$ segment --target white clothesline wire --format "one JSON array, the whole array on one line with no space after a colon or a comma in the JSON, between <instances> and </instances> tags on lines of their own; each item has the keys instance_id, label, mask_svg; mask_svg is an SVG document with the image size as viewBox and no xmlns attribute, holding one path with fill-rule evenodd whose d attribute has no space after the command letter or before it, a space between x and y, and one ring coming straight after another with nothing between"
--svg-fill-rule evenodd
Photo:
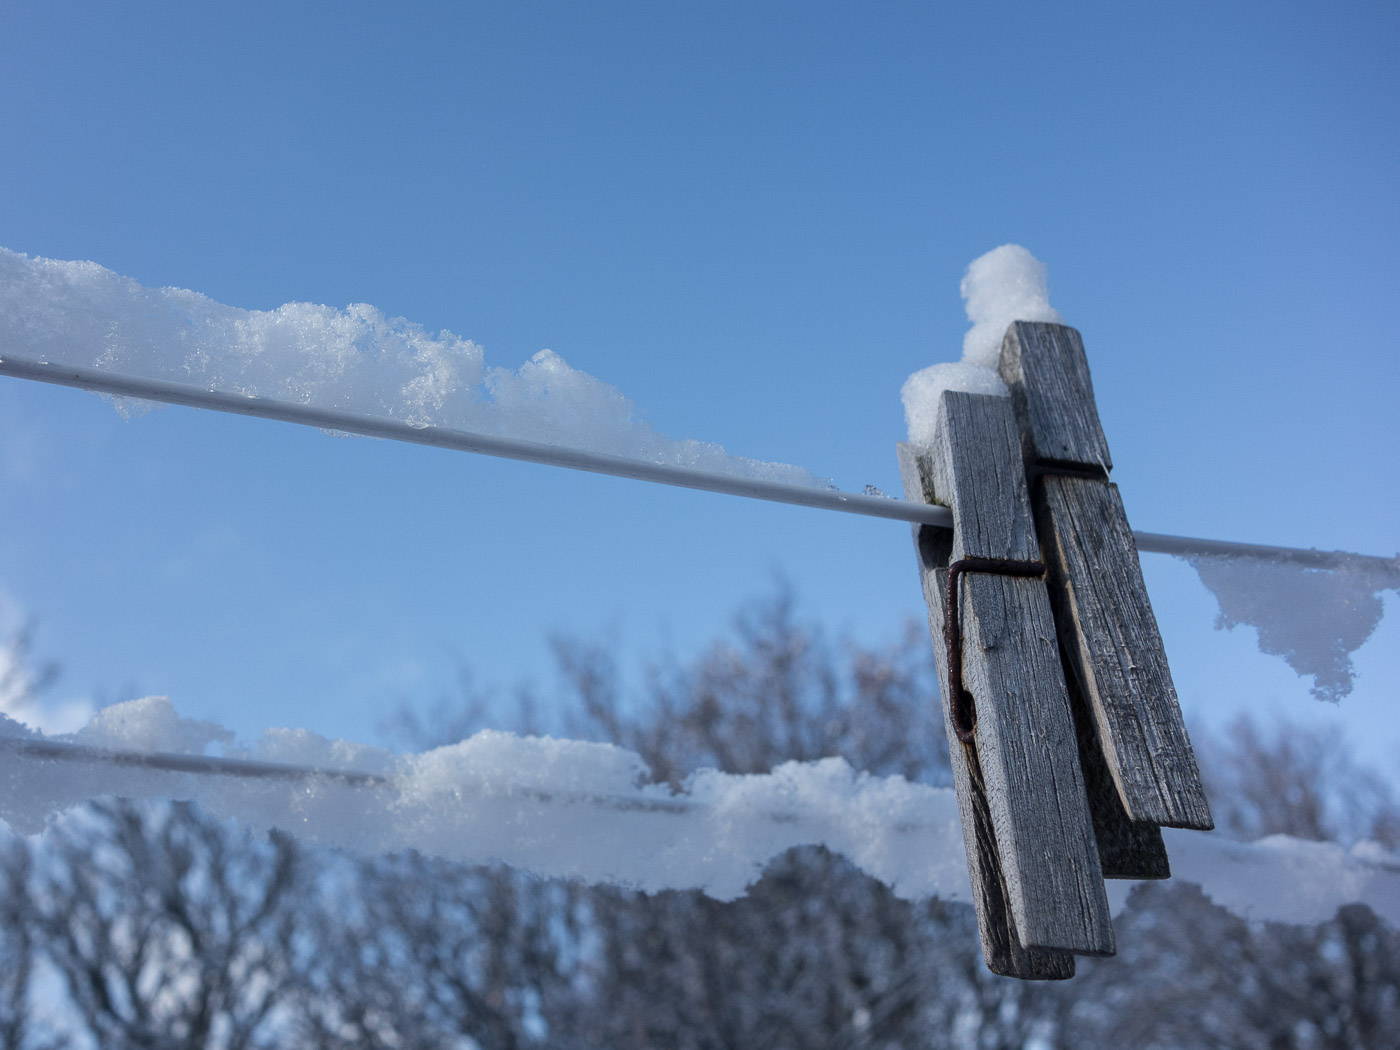
<instances>
[{"instance_id":1,"label":"white clothesline wire","mask_svg":"<svg viewBox=\"0 0 1400 1050\"><path fill-rule=\"evenodd\" d=\"M0 736L0 752L8 751L31 759L105 765L198 776L293 782L324 780L359 789L394 789L400 778L387 774L258 760L170 752L104 748L58 740ZM510 795L544 803L581 804L611 810L684 815L703 810L704 804L688 797L642 798L601 793L566 790L546 790L512 784ZM796 819L794 814L773 811L760 814L767 819L783 824ZM914 826L901 821L894 829L906 833Z\"/></svg>"},{"instance_id":2,"label":"white clothesline wire","mask_svg":"<svg viewBox=\"0 0 1400 1050\"><path fill-rule=\"evenodd\" d=\"M162 752L146 752L88 746L63 741L0 736L0 752L7 751L21 758L113 766L204 777L223 777L291 782L338 782L354 791L393 791L398 778L391 775L254 760ZM583 805L618 812L683 817L704 815L708 804L691 798L644 798L563 790L549 790L513 785L508 792L513 798L526 798L541 804ZM1351 863L1382 878L1400 876L1400 865L1391 857L1379 853L1352 857ZM928 820L903 819L885 829L903 835L947 831L931 811ZM767 808L753 814L761 820L778 825L789 825L802 821L800 814ZM1276 872L1295 876L1297 861L1262 855L1253 859ZM1218 850L1251 851L1251 843L1217 842ZM1181 875L1191 882L1193 865L1188 857L1187 870ZM1181 844L1195 840L1175 832ZM1393 898L1395 885L1386 892Z\"/></svg>"},{"instance_id":3,"label":"white clothesline wire","mask_svg":"<svg viewBox=\"0 0 1400 1050\"><path fill-rule=\"evenodd\" d=\"M98 369L5 356L0 356L0 375L127 397L269 419L366 436L532 462L693 489L947 528L952 528L951 511L941 506L725 474L514 438L499 437L450 428L424 425L249 395L236 394ZM1137 531L1133 534L1139 551L1185 556L1200 555L1248 556L1292 563L1302 567L1334 569L1352 567L1393 576L1400 583L1400 558L1224 541Z\"/></svg>"},{"instance_id":4,"label":"white clothesline wire","mask_svg":"<svg viewBox=\"0 0 1400 1050\"><path fill-rule=\"evenodd\" d=\"M392 777L381 774L244 759L154 751L139 751L97 747L56 740L15 737L0 737L0 751L8 751L34 758L73 762L101 763L173 773L291 781L324 778L359 787L384 787L391 783Z\"/></svg>"},{"instance_id":5,"label":"white clothesline wire","mask_svg":"<svg viewBox=\"0 0 1400 1050\"><path fill-rule=\"evenodd\" d=\"M394 787L396 778L392 775L246 759L154 751L150 752L97 747L54 740L41 740L10 737L0 739L0 749L31 758L90 764L104 764L162 772L265 780L296 781L328 780L363 789L389 789ZM697 804L687 799L640 799L602 794L544 791L515 786L511 792L545 802L583 803L604 808L680 814L693 811Z\"/></svg>"},{"instance_id":6,"label":"white clothesline wire","mask_svg":"<svg viewBox=\"0 0 1400 1050\"><path fill-rule=\"evenodd\" d=\"M94 369L0 356L0 374L109 394L301 424L323 429L562 467L687 488L831 510L951 527L951 514L946 508L908 503L904 501L725 474L520 439L494 436L430 425L417 425L397 420L215 390Z\"/></svg>"}]
</instances>

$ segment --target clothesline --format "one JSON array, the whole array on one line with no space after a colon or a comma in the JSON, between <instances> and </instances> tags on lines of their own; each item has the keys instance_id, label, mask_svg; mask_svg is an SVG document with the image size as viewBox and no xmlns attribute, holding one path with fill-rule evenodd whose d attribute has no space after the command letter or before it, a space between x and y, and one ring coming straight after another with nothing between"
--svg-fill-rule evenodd
<instances>
[{"instance_id":1,"label":"clothesline","mask_svg":"<svg viewBox=\"0 0 1400 1050\"><path fill-rule=\"evenodd\" d=\"M158 751L142 751L96 747L56 740L7 737L0 737L0 749L32 758L78 763L101 764L160 772L289 782L321 780L337 782L357 788L392 788L396 782L394 776L352 770L245 759ZM546 791L516 787L513 794L545 802L560 802L590 805L608 809L684 814L696 810L697 803L688 799L642 799L602 794L565 791ZM773 813L771 818L781 821L789 818L785 814Z\"/></svg>"},{"instance_id":2,"label":"clothesline","mask_svg":"<svg viewBox=\"0 0 1400 1050\"><path fill-rule=\"evenodd\" d=\"M0 800L6 820L21 815L27 832L41 829L49 816L104 792L132 798L191 798L216 815L260 827L277 827L323 845L365 854L410 848L466 863L505 863L540 876L620 884L649 890L698 889L725 900L740 895L780 853L797 845L825 845L907 898L969 899L956 807L950 790L891 778L861 778L836 758L744 777L702 771L690 795L664 797L576 790L544 780L530 785L528 764L511 763L510 783L476 783L468 760L448 788L434 773L432 756L404 756L406 775L177 753L113 749L38 738L0 737L0 750L24 777L26 797ZM1400 866L1395 855L1368 843L1353 847L1274 836L1251 844L1167 829L1173 876L1196 883L1218 904L1251 919L1303 923L1323 922L1348 903L1365 903L1389 922L1400 922ZM53 763L99 765L110 770L98 786L53 768ZM606 764L614 752L600 744L590 760ZM1130 883L1115 883L1115 901L1125 901Z\"/></svg>"},{"instance_id":3,"label":"clothesline","mask_svg":"<svg viewBox=\"0 0 1400 1050\"><path fill-rule=\"evenodd\" d=\"M720 473L520 439L495 436L222 391L91 368L31 360L0 355L0 375L121 396L287 422L341 432L531 462L723 494L948 528L953 526L948 508L875 495L859 494ZM1133 533L1139 551L1187 556L1200 555L1247 556L1291 563L1302 567L1332 569L1352 567L1400 579L1400 558L1196 538L1138 531Z\"/></svg>"}]
</instances>

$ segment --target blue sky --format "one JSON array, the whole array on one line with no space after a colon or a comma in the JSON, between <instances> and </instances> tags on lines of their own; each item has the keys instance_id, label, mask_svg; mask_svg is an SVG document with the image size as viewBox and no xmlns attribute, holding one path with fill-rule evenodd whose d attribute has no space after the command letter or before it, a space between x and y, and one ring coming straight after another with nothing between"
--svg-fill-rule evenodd
<instances>
[{"instance_id":1,"label":"blue sky","mask_svg":"<svg viewBox=\"0 0 1400 1050\"><path fill-rule=\"evenodd\" d=\"M668 434L720 442L738 454L802 464L846 487L898 490L899 386L913 370L958 356L966 323L956 289L969 260L1013 240L1049 263L1052 303L1084 333L1116 472L1133 524L1147 530L1388 554L1396 552L1397 344L1392 320L1400 279L1400 77L1392 60L1400 13L1384 4L1084 4L1069 12L1033 4L125 4L13 3L0 8L0 245L33 255L97 261L144 284L188 287L235 306L358 302L481 342L493 363L514 366L545 346L625 392ZM635 655L669 643L684 655L724 628L735 608L787 577L810 616L874 642L924 612L905 526L365 440L338 440L290 426L169 408L127 423L95 396L0 379L0 594L39 622L38 649L65 664L57 697L168 693L184 713L220 719L246 733L279 723L368 740L390 708L451 692L459 661L486 683L551 685L546 639L553 630L614 639ZM1325 710L1282 663L1254 653L1249 631L1213 632L1214 603L1184 564L1149 556L1144 564L1187 714L1211 722L1240 707L1342 723L1376 761L1400 758L1396 608L1357 657L1357 693Z\"/></svg>"}]
</instances>

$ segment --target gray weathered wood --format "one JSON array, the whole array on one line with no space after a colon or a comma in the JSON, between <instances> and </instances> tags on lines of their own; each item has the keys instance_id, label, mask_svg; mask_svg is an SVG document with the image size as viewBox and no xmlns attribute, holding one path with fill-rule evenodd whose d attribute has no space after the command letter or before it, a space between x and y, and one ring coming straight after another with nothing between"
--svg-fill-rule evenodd
<instances>
[{"instance_id":1,"label":"gray weathered wood","mask_svg":"<svg viewBox=\"0 0 1400 1050\"><path fill-rule=\"evenodd\" d=\"M1156 880L1170 878L1170 865L1160 827L1152 823L1133 821L1127 814L1103 753L1091 710L1076 675L1071 671L1072 661L1064 651L1061 636L1061 662L1066 672L1066 682L1078 740L1080 763L1083 772L1091 819L1103 874L1106 879Z\"/></svg>"},{"instance_id":2,"label":"gray weathered wood","mask_svg":"<svg viewBox=\"0 0 1400 1050\"><path fill-rule=\"evenodd\" d=\"M1025 561L1039 560L1040 554L1019 448L1019 431L1008 400L945 390L938 406L931 460L935 493L938 501L952 510L954 521L953 562L968 556L994 557Z\"/></svg>"},{"instance_id":3,"label":"gray weathered wood","mask_svg":"<svg viewBox=\"0 0 1400 1050\"><path fill-rule=\"evenodd\" d=\"M962 743L953 731L948 690L940 689L946 731L950 749L950 763L961 817L971 885L984 960L992 973L1025 979L1067 979L1076 973L1073 955L1023 949L1013 924L976 748ZM940 680L946 683L948 672L944 627L944 601L952 532L915 524L913 532ZM900 443L897 451L906 500L934 503L930 468L926 454L921 459L912 446Z\"/></svg>"},{"instance_id":4,"label":"gray weathered wood","mask_svg":"<svg viewBox=\"0 0 1400 1050\"><path fill-rule=\"evenodd\" d=\"M1053 523L1046 540L1045 553L1053 606L1064 635L1073 675L1081 682L1097 727L1103 754L1129 817L1165 826L1210 829L1213 823L1141 572L1138 556L1116 486L1103 481L1048 474L1038 484L1048 520Z\"/></svg>"},{"instance_id":5,"label":"gray weathered wood","mask_svg":"<svg viewBox=\"0 0 1400 1050\"><path fill-rule=\"evenodd\" d=\"M1108 955L1114 947L1106 895L1090 819L1052 613L1043 580L973 572L962 579L963 679L976 704L976 745L1012 916L1024 948ZM1037 561L1039 554L1020 455L1019 431L1008 399L946 391L941 397L930 458L936 499L951 508L954 518L953 563L968 557Z\"/></svg>"},{"instance_id":6,"label":"gray weathered wood","mask_svg":"<svg viewBox=\"0 0 1400 1050\"><path fill-rule=\"evenodd\" d=\"M1098 415L1087 361L1079 331L1062 325L1017 321L1008 328L1001 351L999 370L1009 389L1026 448L1027 463L1063 463L1099 467L1106 475L1113 465Z\"/></svg>"},{"instance_id":7,"label":"gray weathered wood","mask_svg":"<svg viewBox=\"0 0 1400 1050\"><path fill-rule=\"evenodd\" d=\"M1012 391L1027 467L1036 479L1032 487L1037 531L1047 562L1049 591L1070 672L1080 685L1092 715L1100 750L1130 822L1202 829L1214 827L1142 575L1136 547L1116 487L1108 483L1109 453L1094 403L1087 361L1078 332L1061 325L1017 321L1006 331L999 369ZM1102 809L1095 795L1096 823L1113 823L1114 815ZM1082 471L1087 476L1068 476L1056 470Z\"/></svg>"},{"instance_id":8,"label":"gray weathered wood","mask_svg":"<svg viewBox=\"0 0 1400 1050\"><path fill-rule=\"evenodd\" d=\"M1113 940L1101 866L1094 840L1072 718L1054 642L1052 621L1041 581L972 574L966 578L963 610L964 681L977 702L976 745L1016 929L1025 947L1090 954L1111 954Z\"/></svg>"}]
</instances>

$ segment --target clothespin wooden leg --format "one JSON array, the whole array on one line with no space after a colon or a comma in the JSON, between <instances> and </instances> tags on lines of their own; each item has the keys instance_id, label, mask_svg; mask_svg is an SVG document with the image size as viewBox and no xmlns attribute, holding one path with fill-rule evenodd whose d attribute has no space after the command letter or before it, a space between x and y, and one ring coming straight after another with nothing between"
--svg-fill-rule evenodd
<instances>
[{"instance_id":1,"label":"clothespin wooden leg","mask_svg":"<svg viewBox=\"0 0 1400 1050\"><path fill-rule=\"evenodd\" d=\"M950 761L959 808L983 956L988 968L997 975L1034 980L1060 980L1075 976L1075 961L1070 954L1023 949L1013 922L983 778L975 746L960 741L953 727L948 689L940 689ZM944 610L952 532L915 524L914 531L940 682L948 682L947 649L941 642L945 637ZM898 449L906 499L933 502L923 480L931 475L926 464L921 468L914 448L902 443Z\"/></svg>"},{"instance_id":2,"label":"clothespin wooden leg","mask_svg":"<svg viewBox=\"0 0 1400 1050\"><path fill-rule=\"evenodd\" d=\"M1087 361L1078 331L1061 325L1017 321L1006 331L998 369L1010 389L1031 484L1038 535L1046 560L1050 596L1070 677L1083 696L1095 739L1086 743L1086 772L1101 783L1091 796L1102 837L1119 855L1107 866L1112 875L1158 877L1166 857L1144 824L1209 830L1213 823L1142 576L1135 544L1116 485L1108 481L1111 460L1094 401ZM1122 808L1119 813L1092 767L1101 759Z\"/></svg>"},{"instance_id":3,"label":"clothespin wooden leg","mask_svg":"<svg viewBox=\"0 0 1400 1050\"><path fill-rule=\"evenodd\" d=\"M959 619L951 624L939 612L948 575L925 532L921 546L921 569L936 642L948 631L962 636L952 653L963 658L962 680L975 702L975 725L959 740L955 681L945 690L944 707L985 953L990 968L1019 976L1069 976L1039 956L1055 953L1112 954L1114 942L1101 868L1090 822L1076 736L1044 580L980 566L962 577ZM907 498L938 501L952 508L955 525L947 566L1039 563L1014 414L1009 400L947 391L940 400L934 445L923 454L901 450ZM948 681L950 659L942 657L939 667Z\"/></svg>"},{"instance_id":4,"label":"clothespin wooden leg","mask_svg":"<svg viewBox=\"0 0 1400 1050\"><path fill-rule=\"evenodd\" d=\"M1127 814L1099 742L1099 737L1083 687L1074 671L1076 663L1064 650L1061 638L1061 657L1078 739L1080 761L1093 828L1103 874L1106 879L1158 880L1170 878L1169 860L1159 825L1132 820Z\"/></svg>"}]
</instances>

